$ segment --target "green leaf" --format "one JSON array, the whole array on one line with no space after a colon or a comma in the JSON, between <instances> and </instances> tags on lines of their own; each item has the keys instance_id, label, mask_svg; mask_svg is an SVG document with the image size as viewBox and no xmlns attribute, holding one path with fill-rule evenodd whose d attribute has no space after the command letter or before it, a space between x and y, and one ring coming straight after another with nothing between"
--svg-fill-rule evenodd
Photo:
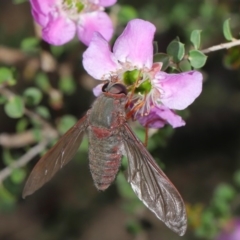
<instances>
[{"instance_id":1,"label":"green leaf","mask_svg":"<svg viewBox=\"0 0 240 240\"><path fill-rule=\"evenodd\" d=\"M161 62L163 64L161 70L162 71L166 70L168 67L170 63L170 56L164 53L158 53L156 54L155 54L153 58L153 62Z\"/></svg>"},{"instance_id":2,"label":"green leaf","mask_svg":"<svg viewBox=\"0 0 240 240\"><path fill-rule=\"evenodd\" d=\"M88 143L88 139L87 138L83 138L80 149L81 152L86 152L87 153L88 152L88 148L89 144Z\"/></svg>"},{"instance_id":3,"label":"green leaf","mask_svg":"<svg viewBox=\"0 0 240 240\"><path fill-rule=\"evenodd\" d=\"M126 157L124 155L122 158L121 164L121 168L124 172L128 167L128 161Z\"/></svg>"},{"instance_id":4,"label":"green leaf","mask_svg":"<svg viewBox=\"0 0 240 240\"><path fill-rule=\"evenodd\" d=\"M158 53L158 45L157 41L154 41L153 44L153 53L156 54Z\"/></svg>"},{"instance_id":5,"label":"green leaf","mask_svg":"<svg viewBox=\"0 0 240 240\"><path fill-rule=\"evenodd\" d=\"M138 14L135 8L130 5L122 5L118 13L118 19L120 23L125 24L132 19L137 18Z\"/></svg>"},{"instance_id":6,"label":"green leaf","mask_svg":"<svg viewBox=\"0 0 240 240\"><path fill-rule=\"evenodd\" d=\"M234 46L236 47L233 47L229 49L228 50L225 55L223 61L224 65L227 69L234 70L239 69L240 67L240 50L239 46Z\"/></svg>"},{"instance_id":7,"label":"green leaf","mask_svg":"<svg viewBox=\"0 0 240 240\"><path fill-rule=\"evenodd\" d=\"M228 216L230 213L230 207L228 202L219 200L220 199L214 199L213 203L212 204L216 213L221 216L224 217L224 216Z\"/></svg>"},{"instance_id":8,"label":"green leaf","mask_svg":"<svg viewBox=\"0 0 240 240\"><path fill-rule=\"evenodd\" d=\"M1 95L0 96L0 104L5 104L7 102L7 98L5 96Z\"/></svg>"},{"instance_id":9,"label":"green leaf","mask_svg":"<svg viewBox=\"0 0 240 240\"><path fill-rule=\"evenodd\" d=\"M127 181L123 173L120 171L117 176L116 181L117 186L119 194L121 195L121 197L128 199L135 199L136 197L136 196L132 189L130 185Z\"/></svg>"},{"instance_id":10,"label":"green leaf","mask_svg":"<svg viewBox=\"0 0 240 240\"><path fill-rule=\"evenodd\" d=\"M42 93L38 88L32 87L27 88L24 92L23 95L25 98L25 100L26 104L31 105L29 106L36 105L42 100Z\"/></svg>"},{"instance_id":11,"label":"green leaf","mask_svg":"<svg viewBox=\"0 0 240 240\"><path fill-rule=\"evenodd\" d=\"M228 202L232 200L236 195L236 191L232 186L228 184L223 183L219 185L215 190L214 195L214 199L216 199L218 201L222 201L226 202L226 201Z\"/></svg>"},{"instance_id":12,"label":"green leaf","mask_svg":"<svg viewBox=\"0 0 240 240\"><path fill-rule=\"evenodd\" d=\"M6 104L5 103L4 109L7 115L12 118L19 118L23 116L24 112L24 104L22 98L18 96L14 96L10 98Z\"/></svg>"},{"instance_id":13,"label":"green leaf","mask_svg":"<svg viewBox=\"0 0 240 240\"><path fill-rule=\"evenodd\" d=\"M192 69L191 66L190 62L186 59L184 60L179 63L179 68L182 69L180 70L184 72L189 71Z\"/></svg>"},{"instance_id":14,"label":"green leaf","mask_svg":"<svg viewBox=\"0 0 240 240\"><path fill-rule=\"evenodd\" d=\"M76 85L73 78L71 76L68 76L60 78L59 85L59 89L64 93L68 95L70 95L74 93L76 89Z\"/></svg>"},{"instance_id":15,"label":"green leaf","mask_svg":"<svg viewBox=\"0 0 240 240\"><path fill-rule=\"evenodd\" d=\"M4 164L7 166L13 163L14 161L14 160L9 149L5 148L3 150L2 157Z\"/></svg>"},{"instance_id":16,"label":"green leaf","mask_svg":"<svg viewBox=\"0 0 240 240\"><path fill-rule=\"evenodd\" d=\"M206 62L207 58L207 56L200 51L196 50L193 50L189 51L189 56L188 58L190 62L192 67L196 68L200 68L204 66Z\"/></svg>"},{"instance_id":17,"label":"green leaf","mask_svg":"<svg viewBox=\"0 0 240 240\"><path fill-rule=\"evenodd\" d=\"M24 169L18 168L16 168L12 170L12 175L11 173L10 177L13 183L18 184L20 183L25 179L26 175L26 171Z\"/></svg>"},{"instance_id":18,"label":"green leaf","mask_svg":"<svg viewBox=\"0 0 240 240\"><path fill-rule=\"evenodd\" d=\"M52 54L56 57L58 57L63 54L65 49L64 46L55 46L51 45L50 47Z\"/></svg>"},{"instance_id":19,"label":"green leaf","mask_svg":"<svg viewBox=\"0 0 240 240\"><path fill-rule=\"evenodd\" d=\"M240 184L240 170L238 170L234 173L233 178L235 183L239 188Z\"/></svg>"},{"instance_id":20,"label":"green leaf","mask_svg":"<svg viewBox=\"0 0 240 240\"><path fill-rule=\"evenodd\" d=\"M33 52L37 50L39 43L40 42L38 38L30 37L28 38L23 39L20 45L21 49L24 51L29 52Z\"/></svg>"},{"instance_id":21,"label":"green leaf","mask_svg":"<svg viewBox=\"0 0 240 240\"><path fill-rule=\"evenodd\" d=\"M36 85L44 92L48 92L51 87L48 77L45 73L41 73L37 74L35 81L36 81Z\"/></svg>"},{"instance_id":22,"label":"green leaf","mask_svg":"<svg viewBox=\"0 0 240 240\"><path fill-rule=\"evenodd\" d=\"M229 41L231 41L233 39L230 27L230 19L228 19L224 21L223 26L223 33L225 38Z\"/></svg>"},{"instance_id":23,"label":"green leaf","mask_svg":"<svg viewBox=\"0 0 240 240\"><path fill-rule=\"evenodd\" d=\"M12 84L13 86L16 82L16 80L14 79L12 71L8 68L4 67L1 67L0 70L0 85L4 83L6 83L11 86Z\"/></svg>"},{"instance_id":24,"label":"green leaf","mask_svg":"<svg viewBox=\"0 0 240 240\"><path fill-rule=\"evenodd\" d=\"M173 57L173 61L176 62L177 62L181 61L184 56L185 52L184 44L178 41L174 40L168 45L167 50L167 54Z\"/></svg>"},{"instance_id":25,"label":"green leaf","mask_svg":"<svg viewBox=\"0 0 240 240\"><path fill-rule=\"evenodd\" d=\"M77 122L77 118L71 115L66 115L62 117L59 122L57 128L60 133L63 134L71 127Z\"/></svg>"},{"instance_id":26,"label":"green leaf","mask_svg":"<svg viewBox=\"0 0 240 240\"><path fill-rule=\"evenodd\" d=\"M28 1L30 0L13 0L14 5L15 4L20 4Z\"/></svg>"},{"instance_id":27,"label":"green leaf","mask_svg":"<svg viewBox=\"0 0 240 240\"><path fill-rule=\"evenodd\" d=\"M201 30L193 30L190 37L190 41L193 43L194 47L196 50L199 49L201 41Z\"/></svg>"},{"instance_id":28,"label":"green leaf","mask_svg":"<svg viewBox=\"0 0 240 240\"><path fill-rule=\"evenodd\" d=\"M0 199L1 199L0 203L0 207L1 211L6 211L12 209L12 208L14 205L16 201L15 197L7 190L1 185L0 186Z\"/></svg>"},{"instance_id":29,"label":"green leaf","mask_svg":"<svg viewBox=\"0 0 240 240\"><path fill-rule=\"evenodd\" d=\"M126 228L129 233L135 236L139 234L139 233L143 231L143 229L140 223L140 222L135 219L133 220L128 220L126 224Z\"/></svg>"},{"instance_id":30,"label":"green leaf","mask_svg":"<svg viewBox=\"0 0 240 240\"><path fill-rule=\"evenodd\" d=\"M26 118L22 118L19 120L18 121L16 125L16 131L17 133L21 133L25 131L29 123L28 119Z\"/></svg>"},{"instance_id":31,"label":"green leaf","mask_svg":"<svg viewBox=\"0 0 240 240\"><path fill-rule=\"evenodd\" d=\"M50 119L51 115L48 108L44 106L39 106L35 108L35 112L41 116L42 117L46 119Z\"/></svg>"},{"instance_id":32,"label":"green leaf","mask_svg":"<svg viewBox=\"0 0 240 240\"><path fill-rule=\"evenodd\" d=\"M213 238L216 234L218 229L216 224L211 224L216 221L214 214L211 209L207 209L205 212L204 211L200 217L201 219L201 224L200 226L196 228L195 233L197 236L206 239L213 239Z\"/></svg>"},{"instance_id":33,"label":"green leaf","mask_svg":"<svg viewBox=\"0 0 240 240\"><path fill-rule=\"evenodd\" d=\"M32 131L34 139L38 142L39 141L41 141L42 136L42 132L40 128L36 125L35 127L34 125L34 129L33 127Z\"/></svg>"}]
</instances>

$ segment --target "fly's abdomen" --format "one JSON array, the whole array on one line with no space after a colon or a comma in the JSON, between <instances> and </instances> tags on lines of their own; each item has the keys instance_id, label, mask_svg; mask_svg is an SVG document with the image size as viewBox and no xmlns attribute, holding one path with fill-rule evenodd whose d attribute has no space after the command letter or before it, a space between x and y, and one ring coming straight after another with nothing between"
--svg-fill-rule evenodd
<instances>
[{"instance_id":1,"label":"fly's abdomen","mask_svg":"<svg viewBox=\"0 0 240 240\"><path fill-rule=\"evenodd\" d=\"M95 185L99 190L103 190L107 189L114 180L119 169L120 164L122 155L120 151L120 145L121 143L116 135L112 135L111 130L100 128L94 127L92 126L89 132L89 161L90 169L93 179Z\"/></svg>"}]
</instances>

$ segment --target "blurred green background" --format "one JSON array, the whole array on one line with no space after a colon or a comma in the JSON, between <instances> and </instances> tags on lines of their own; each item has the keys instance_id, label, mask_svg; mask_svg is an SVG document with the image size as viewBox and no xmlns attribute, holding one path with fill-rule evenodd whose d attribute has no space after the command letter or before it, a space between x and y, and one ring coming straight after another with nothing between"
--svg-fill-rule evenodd
<instances>
[{"instance_id":1,"label":"blurred green background","mask_svg":"<svg viewBox=\"0 0 240 240\"><path fill-rule=\"evenodd\" d=\"M189 220L188 230L185 236L179 237L171 231L137 200L121 171L115 183L106 192L98 192L93 185L89 170L87 156L87 139L83 144L73 161L62 170L48 184L31 196L23 200L21 194L26 177L39 158L39 154L24 167L13 170L10 175L0 183L0 240L57 239L61 240L90 240L94 239L105 240L156 240L178 240L217 239L218 234L234 219L240 216L240 51L239 46L231 49L210 53L206 64L201 70L204 76L203 92L197 100L186 110L181 113L186 119L187 126L173 130L169 127L160 130L149 139L149 150L182 195L187 207ZM0 78L7 75L11 81L9 89L20 97L10 103L4 94L0 95L0 175L5 168L18 159L40 141L45 130L40 122L23 114L22 100L27 108L41 116L62 134L87 111L94 99L92 89L98 82L86 74L81 63L83 51L87 48L76 39L63 47L53 47L37 38L39 29L33 22L28 1L20 0L0 0ZM190 34L195 29L202 30L201 50L225 42L222 29L223 23L226 19L231 18L231 27L234 37L238 38L240 27L240 0L165 0L129 1L119 0L118 4L107 10L115 24L116 30L115 38L120 34L129 20L133 18L142 18L156 24L157 32L155 36L160 52L165 52L169 43L178 36L187 49L191 49ZM133 124L134 131L143 139L144 130L137 125Z\"/></svg>"}]
</instances>

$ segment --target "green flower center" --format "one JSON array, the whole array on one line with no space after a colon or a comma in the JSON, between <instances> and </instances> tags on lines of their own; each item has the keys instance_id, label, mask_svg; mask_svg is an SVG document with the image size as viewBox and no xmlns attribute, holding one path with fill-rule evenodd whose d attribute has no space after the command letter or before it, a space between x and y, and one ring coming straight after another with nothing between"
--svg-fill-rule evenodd
<instances>
[{"instance_id":1,"label":"green flower center","mask_svg":"<svg viewBox=\"0 0 240 240\"><path fill-rule=\"evenodd\" d=\"M151 91L152 87L151 83L149 79L144 79L142 71L135 69L133 70L124 72L123 77L123 81L129 88L130 86L130 90L133 89L133 85L136 84L137 87L135 87L134 92L134 93L138 94L139 93L145 95L143 94L147 94Z\"/></svg>"},{"instance_id":2,"label":"green flower center","mask_svg":"<svg viewBox=\"0 0 240 240\"><path fill-rule=\"evenodd\" d=\"M76 12L77 13L81 13L85 7L84 1L78 0L63 0L63 2L65 6L68 10L73 10L73 8Z\"/></svg>"},{"instance_id":3,"label":"green flower center","mask_svg":"<svg viewBox=\"0 0 240 240\"><path fill-rule=\"evenodd\" d=\"M129 86L135 83L140 80L141 80L142 76L141 72L139 70L135 69L133 70L124 72L123 77L123 82L128 86Z\"/></svg>"},{"instance_id":4,"label":"green flower center","mask_svg":"<svg viewBox=\"0 0 240 240\"><path fill-rule=\"evenodd\" d=\"M149 80L145 80L147 81L142 82L135 90L134 92L136 93L147 94L151 91L152 87L152 86Z\"/></svg>"}]
</instances>

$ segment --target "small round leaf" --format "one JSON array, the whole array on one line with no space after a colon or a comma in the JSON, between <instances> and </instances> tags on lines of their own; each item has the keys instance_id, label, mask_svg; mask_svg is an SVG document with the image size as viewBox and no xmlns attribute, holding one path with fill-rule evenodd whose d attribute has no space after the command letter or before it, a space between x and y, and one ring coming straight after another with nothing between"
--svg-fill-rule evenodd
<instances>
[{"instance_id":1,"label":"small round leaf","mask_svg":"<svg viewBox=\"0 0 240 240\"><path fill-rule=\"evenodd\" d=\"M23 118L19 119L16 125L16 131L17 133L21 133L25 131L29 123L28 119L26 118Z\"/></svg>"},{"instance_id":2,"label":"small round leaf","mask_svg":"<svg viewBox=\"0 0 240 240\"><path fill-rule=\"evenodd\" d=\"M70 76L66 76L68 77L64 77L60 78L59 85L59 89L64 93L68 95L71 95L76 89L76 85L72 77Z\"/></svg>"},{"instance_id":3,"label":"small round leaf","mask_svg":"<svg viewBox=\"0 0 240 240\"><path fill-rule=\"evenodd\" d=\"M180 70L184 72L189 71L192 69L191 66L190 62L186 59L187 60L184 60L179 63L179 68L182 69Z\"/></svg>"},{"instance_id":4,"label":"small round leaf","mask_svg":"<svg viewBox=\"0 0 240 240\"><path fill-rule=\"evenodd\" d=\"M196 50L191 50L189 53L189 58L188 58L190 62L192 67L196 68L200 68L204 66L206 62L207 58L207 56L200 51Z\"/></svg>"},{"instance_id":5,"label":"small round leaf","mask_svg":"<svg viewBox=\"0 0 240 240\"><path fill-rule=\"evenodd\" d=\"M155 54L153 58L153 62L161 62L163 64L161 70L162 71L166 70L168 67L170 63L170 56L166 54L162 53L159 53Z\"/></svg>"},{"instance_id":6,"label":"small round leaf","mask_svg":"<svg viewBox=\"0 0 240 240\"><path fill-rule=\"evenodd\" d=\"M233 199L236 195L236 190L233 188L234 187L228 184L223 183L219 185L215 190L214 195L214 199L218 201L228 202L229 201L233 200Z\"/></svg>"},{"instance_id":7,"label":"small round leaf","mask_svg":"<svg viewBox=\"0 0 240 240\"><path fill-rule=\"evenodd\" d=\"M42 99L42 93L38 88L32 87L27 88L24 92L23 95L25 98L26 104L33 105L37 105Z\"/></svg>"},{"instance_id":8,"label":"small round leaf","mask_svg":"<svg viewBox=\"0 0 240 240\"><path fill-rule=\"evenodd\" d=\"M48 108L44 106L38 106L37 108L36 106L35 112L41 116L42 117L46 119L50 119L51 115Z\"/></svg>"},{"instance_id":9,"label":"small round leaf","mask_svg":"<svg viewBox=\"0 0 240 240\"><path fill-rule=\"evenodd\" d=\"M13 158L10 150L6 148L3 149L2 157L3 163L7 166L13 163L14 162L14 158Z\"/></svg>"},{"instance_id":10,"label":"small round leaf","mask_svg":"<svg viewBox=\"0 0 240 240\"><path fill-rule=\"evenodd\" d=\"M24 104L22 98L18 96L13 96L15 97L10 98L8 102L5 104L4 109L7 115L12 118L19 118L23 116L24 112Z\"/></svg>"},{"instance_id":11,"label":"small round leaf","mask_svg":"<svg viewBox=\"0 0 240 240\"><path fill-rule=\"evenodd\" d=\"M13 75L12 71L8 68L4 67L1 67L0 70L0 84L5 83L7 83L9 85L14 85L16 82L13 76Z\"/></svg>"},{"instance_id":12,"label":"small round leaf","mask_svg":"<svg viewBox=\"0 0 240 240\"><path fill-rule=\"evenodd\" d=\"M193 30L190 37L190 41L193 43L194 47L196 50L199 49L201 40L201 30Z\"/></svg>"},{"instance_id":13,"label":"small round leaf","mask_svg":"<svg viewBox=\"0 0 240 240\"><path fill-rule=\"evenodd\" d=\"M30 38L26 38L22 40L21 44L21 48L23 51L30 52L36 51L39 44L39 39L34 37L28 37Z\"/></svg>"},{"instance_id":14,"label":"small round leaf","mask_svg":"<svg viewBox=\"0 0 240 240\"><path fill-rule=\"evenodd\" d=\"M66 115L62 117L59 122L57 128L60 133L63 134L74 125L77 121L76 117L75 117L71 115Z\"/></svg>"},{"instance_id":15,"label":"small round leaf","mask_svg":"<svg viewBox=\"0 0 240 240\"><path fill-rule=\"evenodd\" d=\"M167 54L168 54L173 57L173 61L176 62L177 62L181 61L184 56L185 52L184 44L178 41L174 40L168 45L167 50Z\"/></svg>"},{"instance_id":16,"label":"small round leaf","mask_svg":"<svg viewBox=\"0 0 240 240\"><path fill-rule=\"evenodd\" d=\"M231 41L233 39L230 27L230 19L228 19L224 21L223 26L223 33L225 38L229 41Z\"/></svg>"},{"instance_id":17,"label":"small round leaf","mask_svg":"<svg viewBox=\"0 0 240 240\"><path fill-rule=\"evenodd\" d=\"M137 18L138 14L136 10L133 6L129 5L122 5L120 9L118 14L118 18L120 22L121 23L125 24L126 23L132 19Z\"/></svg>"},{"instance_id":18,"label":"small round leaf","mask_svg":"<svg viewBox=\"0 0 240 240\"><path fill-rule=\"evenodd\" d=\"M36 81L36 85L44 92L48 92L51 87L51 86L48 76L44 73L40 73L38 74L37 75L35 81Z\"/></svg>"},{"instance_id":19,"label":"small round leaf","mask_svg":"<svg viewBox=\"0 0 240 240\"><path fill-rule=\"evenodd\" d=\"M22 182L26 176L26 174L25 170L20 168L15 168L17 169L13 169L12 172L11 176L10 176L13 183L17 184Z\"/></svg>"}]
</instances>

